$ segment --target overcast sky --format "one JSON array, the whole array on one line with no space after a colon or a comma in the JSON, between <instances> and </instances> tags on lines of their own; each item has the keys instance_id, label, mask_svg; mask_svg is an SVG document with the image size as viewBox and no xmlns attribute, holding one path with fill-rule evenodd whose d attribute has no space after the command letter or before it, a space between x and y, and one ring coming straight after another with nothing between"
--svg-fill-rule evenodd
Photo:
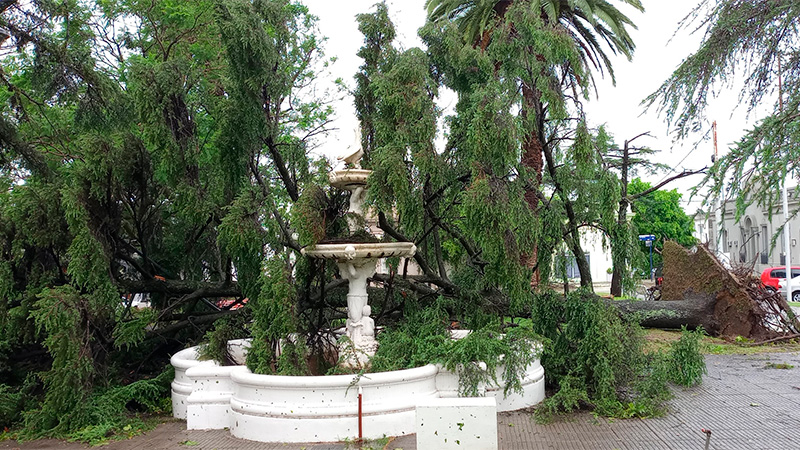
<instances>
[{"instance_id":1,"label":"overcast sky","mask_svg":"<svg viewBox=\"0 0 800 450\"><path fill-rule=\"evenodd\" d=\"M679 23L698 2L687 0L642 0L646 11L642 14L631 8L619 6L639 28L630 32L637 48L631 62L622 57L612 58L616 79L616 86L612 85L610 78L595 76L598 92L584 106L591 125L605 124L620 146L623 141L648 130L653 137L642 138L635 143L661 150L655 160L669 165L675 171L701 168L710 164L714 146L710 139L694 146L703 137L699 135L682 142L675 143L669 134L665 120L653 110L645 113L640 103L662 83L688 54L696 49L701 37L699 33L691 34L691 29L677 31ZM332 67L332 78L341 77L350 87L354 85L353 76L362 62L355 54L363 40L355 21L355 14L374 11L375 0L353 0L342 2L333 2L329 0L304 0L313 14L318 15L320 31L328 40L325 46L326 57L334 56L338 59ZM742 135L745 128L752 127L756 117L746 117L746 111L736 109L739 93L732 91L722 91L720 97L710 105L708 117L718 122L720 152L724 152L726 144L735 141ZM422 45L415 31L425 22L424 0L389 0L388 4L390 15L397 29L397 43L404 49ZM357 123L351 95L335 105L337 119L333 125L339 129L328 136L318 151L332 157L345 155L353 144ZM668 186L684 192L701 180L701 176L694 176ZM699 199L685 205L687 213L692 213L699 205ZM644 178L648 181L656 183L669 173ZM441 107L446 108L455 100L451 97L443 99Z\"/></svg>"}]
</instances>

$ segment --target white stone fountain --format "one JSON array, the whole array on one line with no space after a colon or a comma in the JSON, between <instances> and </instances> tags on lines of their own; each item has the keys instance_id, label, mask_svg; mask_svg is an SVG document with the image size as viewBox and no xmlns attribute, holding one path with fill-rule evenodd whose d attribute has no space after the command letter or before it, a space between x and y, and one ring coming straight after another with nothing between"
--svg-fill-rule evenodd
<instances>
[{"instance_id":1,"label":"white stone fountain","mask_svg":"<svg viewBox=\"0 0 800 450\"><path fill-rule=\"evenodd\" d=\"M374 332L374 322L370 315L370 307L368 306L367 281L376 271L376 263L380 258L395 257L412 257L417 248L412 242L395 242L393 243L351 243L319 244L302 250L303 254L316 259L335 260L342 277L348 280L347 308L346 335L349 341L340 346L340 353L345 353L341 363L352 368L364 368L377 348ZM360 168L360 159L364 152L360 150L342 159L346 165L345 169L332 172L329 177L331 186L349 191L350 198L347 218L350 232L355 233L365 224L364 203L368 177L372 171Z\"/></svg>"},{"instance_id":2,"label":"white stone fountain","mask_svg":"<svg viewBox=\"0 0 800 450\"><path fill-rule=\"evenodd\" d=\"M186 420L189 430L228 429L234 437L263 442L324 442L356 439L363 423L363 437L369 439L410 434L416 432L417 407L427 408L431 401L458 398L459 376L437 364L390 372L327 376L286 376L253 374L244 366L220 366L216 361L199 361L197 346L175 353L171 360L176 372L172 387L173 416ZM367 280L374 274L377 259L388 257L412 257L417 249L412 242L393 243L360 243L318 244L302 252L312 258L335 260L342 276L348 280L346 335L352 352L345 353L344 364L363 369L377 348L374 325L367 302ZM511 411L535 405L544 399L544 370L537 360L526 368L521 381L522 391L505 394L502 383L481 384L478 390L486 397L494 398L497 411ZM344 158L347 168L330 173L331 186L350 191L349 225L352 233L364 224L363 200L369 171L358 167L361 151ZM236 360L243 364L249 341L229 341L229 350ZM498 367L496 379L502 380L504 367ZM466 336L466 330L452 336L456 339Z\"/></svg>"}]
</instances>

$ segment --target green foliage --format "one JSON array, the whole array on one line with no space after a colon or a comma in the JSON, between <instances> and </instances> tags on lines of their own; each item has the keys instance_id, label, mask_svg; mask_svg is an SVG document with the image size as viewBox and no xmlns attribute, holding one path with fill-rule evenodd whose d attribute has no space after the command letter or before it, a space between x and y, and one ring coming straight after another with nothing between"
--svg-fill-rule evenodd
<instances>
[{"instance_id":1,"label":"green foliage","mask_svg":"<svg viewBox=\"0 0 800 450\"><path fill-rule=\"evenodd\" d=\"M356 113L361 125L361 148L365 151L362 160L362 167L371 167L371 157L376 145L376 128L378 95L374 81L380 72L388 68L396 55L396 51L391 44L395 36L395 29L389 18L388 9L384 1L375 5L376 11L372 14L360 14L356 17L359 24L359 30L364 36L364 45L356 54L365 61L355 76L356 86L354 93L354 101L356 109Z\"/></svg>"},{"instance_id":2,"label":"green foliage","mask_svg":"<svg viewBox=\"0 0 800 450\"><path fill-rule=\"evenodd\" d=\"M691 384L700 382L705 366L699 347L700 333L685 332L667 354L643 352L642 329L634 322L621 319L614 308L605 304L600 298L578 290L564 298L550 292L536 297L533 312L533 329L546 339L542 359L549 385L556 387L554 395L545 400L537 412L541 420L548 420L555 414L591 406L597 414L615 417L645 417L662 414L665 409L665 402L672 397L667 385L668 381L686 385L687 379L675 373L691 374Z\"/></svg>"},{"instance_id":3,"label":"green foliage","mask_svg":"<svg viewBox=\"0 0 800 450\"><path fill-rule=\"evenodd\" d=\"M174 370L170 366L154 379L143 379L127 384L97 390L83 402L75 405L69 417L54 418L46 416L47 412L34 410L25 413L25 426L17 437L24 439L34 439L46 436L52 436L85 442L92 445L105 443L112 437L130 437L132 433L138 433L146 431L156 425L145 422L146 415L170 413L171 405L168 396L170 384L174 377ZM54 421L61 421L54 430L41 426Z\"/></svg>"},{"instance_id":4,"label":"green foliage","mask_svg":"<svg viewBox=\"0 0 800 450\"><path fill-rule=\"evenodd\" d=\"M129 425L128 432L140 426L119 422L127 411L116 397L129 395L149 399L157 392L137 383L151 379L177 349L197 342L221 314L213 304L220 297L249 297L256 306L259 326L271 327L269 311L293 316L295 273L309 279L316 274L300 262L280 274L291 289L283 291L261 272L266 260L289 261L300 256L289 214L305 187L327 175L324 160L310 154L316 136L324 130L332 111L322 91L315 91L321 44L314 18L303 5L289 1L156 0L148 3L114 0L79 2L28 2L3 13L0 23L15 30L0 64L4 68L0 90L0 387L0 413L12 420L24 415L23 431L32 436L66 436L81 430L80 440L93 441ZM210 336L217 356L222 356L219 343L242 332L244 322L222 321ZM153 309L136 311L124 306L135 295L147 295ZM262 338L295 331L297 321L280 323L281 330L260 331ZM9 355L34 353L43 348L48 354L19 361ZM258 302L262 291L289 308ZM24 372L37 374L33 381L24 382ZM229 312L243 319L249 313ZM23 392L30 398L18 401Z\"/></svg>"},{"instance_id":5,"label":"green foliage","mask_svg":"<svg viewBox=\"0 0 800 450\"><path fill-rule=\"evenodd\" d=\"M680 339L674 342L669 349L669 379L674 383L683 386L693 386L699 384L702 380L702 376L707 373L705 361L700 351L700 344L705 333L703 329L699 328L693 331L688 331L684 325L681 329L681 334Z\"/></svg>"},{"instance_id":6,"label":"green foliage","mask_svg":"<svg viewBox=\"0 0 800 450\"><path fill-rule=\"evenodd\" d=\"M121 317L117 321L113 333L114 343L117 348L124 348L128 350L138 345L145 340L147 327L157 321L157 311L150 308L146 308L141 310L131 310L129 315L125 317ZM121 308L120 316L124 314L125 310Z\"/></svg>"},{"instance_id":7,"label":"green foliage","mask_svg":"<svg viewBox=\"0 0 800 450\"><path fill-rule=\"evenodd\" d=\"M205 343L199 348L199 359L216 361L222 365L234 365L241 364L241 361L237 361L230 352L230 348L228 342L232 340L243 339L249 337L246 327L249 317L243 314L237 314L236 316L230 317L225 317L216 321L213 330L209 330L206 334L204 339Z\"/></svg>"},{"instance_id":8,"label":"green foliage","mask_svg":"<svg viewBox=\"0 0 800 450\"><path fill-rule=\"evenodd\" d=\"M372 361L372 370L379 372L418 367L439 359L450 338L447 330L448 316L444 309L437 307L432 307L417 311L407 311L406 319L402 324L383 331L377 336L379 344L378 350Z\"/></svg>"},{"instance_id":9,"label":"green foliage","mask_svg":"<svg viewBox=\"0 0 800 450\"><path fill-rule=\"evenodd\" d=\"M32 409L36 407L35 389L37 388L37 380L35 376L31 374L25 377L25 381L19 386L11 386L4 384L0 384L0 426L8 428L20 422L23 416L24 411Z\"/></svg>"},{"instance_id":10,"label":"green foliage","mask_svg":"<svg viewBox=\"0 0 800 450\"><path fill-rule=\"evenodd\" d=\"M655 246L653 254L653 267L660 267L663 263L659 253L663 248L664 240L673 240L685 247L690 247L697 242L693 235L694 226L691 218L687 216L680 204L682 195L674 189L669 191L661 190L656 190L637 199L632 206L635 214L631 221L639 234L652 234L656 236ZM649 272L649 254L649 249L645 247L644 243L639 243L642 254L638 259L638 266L645 274ZM632 196L650 189L651 185L636 178L629 185L629 192Z\"/></svg>"},{"instance_id":11,"label":"green foliage","mask_svg":"<svg viewBox=\"0 0 800 450\"><path fill-rule=\"evenodd\" d=\"M785 363L777 363L769 362L765 365L764 369L775 369L784 370L793 369L795 366L791 364Z\"/></svg>"},{"instance_id":12,"label":"green foliage","mask_svg":"<svg viewBox=\"0 0 800 450\"><path fill-rule=\"evenodd\" d=\"M250 302L253 313L252 342L247 354L247 365L253 373L271 374L275 373L282 374L295 373L306 365L304 360L298 356L305 348L304 343L296 343L290 335L297 331L297 321L294 308L295 290L289 269L285 263L279 260L274 259L267 262L261 294Z\"/></svg>"},{"instance_id":13,"label":"green foliage","mask_svg":"<svg viewBox=\"0 0 800 450\"><path fill-rule=\"evenodd\" d=\"M499 321L493 320L480 327L474 326L468 335L460 339L452 339L448 327L449 322L441 301L434 306L418 311L408 311L407 320L398 326L384 331L378 337L380 345L372 361L371 370L377 372L411 368L433 363L442 364L446 369L459 375L459 394L465 396L479 396L481 386L497 384L501 382L505 384L504 395L512 391L521 393L521 382L526 369L538 358L539 340L529 329L522 327L510 328L501 334ZM498 368L504 369L500 372L503 379L497 380Z\"/></svg>"},{"instance_id":14,"label":"green foliage","mask_svg":"<svg viewBox=\"0 0 800 450\"><path fill-rule=\"evenodd\" d=\"M45 398L40 410L29 414L26 418L26 427L39 432L52 429L57 435L79 428L76 424L86 420L81 416L91 392L91 387L96 374L93 362L94 351L88 330L89 300L69 285L57 288L44 290L38 303L38 307L33 313L38 332L45 336L43 343L53 358L51 370L40 375L46 388Z\"/></svg>"},{"instance_id":15,"label":"green foliage","mask_svg":"<svg viewBox=\"0 0 800 450\"><path fill-rule=\"evenodd\" d=\"M322 189L316 186L309 186L302 194L293 206L292 213L292 222L298 234L298 240L301 245L314 245L329 235L325 222L325 218L324 211L326 207L326 198Z\"/></svg>"}]
</instances>

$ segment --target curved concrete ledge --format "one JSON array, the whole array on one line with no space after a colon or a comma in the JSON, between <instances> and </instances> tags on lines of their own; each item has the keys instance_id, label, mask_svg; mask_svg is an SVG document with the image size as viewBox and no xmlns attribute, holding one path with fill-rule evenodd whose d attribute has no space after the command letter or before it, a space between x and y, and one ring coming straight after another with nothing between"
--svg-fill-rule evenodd
<instances>
[{"instance_id":1,"label":"curved concrete ledge","mask_svg":"<svg viewBox=\"0 0 800 450\"><path fill-rule=\"evenodd\" d=\"M331 186L342 189L346 189L351 186L364 186L367 184L367 180L372 171L365 169L354 169L347 169L334 171L329 174L329 182Z\"/></svg>"},{"instance_id":2,"label":"curved concrete ledge","mask_svg":"<svg viewBox=\"0 0 800 450\"><path fill-rule=\"evenodd\" d=\"M170 358L170 362L175 371L175 377L171 384L171 393L173 409L173 416L185 420L187 417L187 400L193 389L193 382L186 374L187 369L202 364L198 359L196 346L179 351Z\"/></svg>"},{"instance_id":3,"label":"curved concrete ledge","mask_svg":"<svg viewBox=\"0 0 800 450\"><path fill-rule=\"evenodd\" d=\"M187 429L218 429L229 428L232 435L239 438L265 442L321 442L353 439L358 436L358 392L362 390L362 420L364 437L374 439L386 436L399 436L414 433L416 404L443 397L457 397L459 376L433 364L412 369L360 375L310 376L281 376L253 374L244 366L220 366L211 361L198 361L195 347L177 353L172 359L176 374L172 387L174 417L187 419ZM480 391L483 395L497 398L497 411L506 411L533 406L544 398L544 372L538 360L528 368L522 382L523 392L503 395L503 386L481 386ZM231 345L239 348L243 353L247 346L246 342L232 340ZM498 368L498 379L502 379L502 368Z\"/></svg>"}]
</instances>

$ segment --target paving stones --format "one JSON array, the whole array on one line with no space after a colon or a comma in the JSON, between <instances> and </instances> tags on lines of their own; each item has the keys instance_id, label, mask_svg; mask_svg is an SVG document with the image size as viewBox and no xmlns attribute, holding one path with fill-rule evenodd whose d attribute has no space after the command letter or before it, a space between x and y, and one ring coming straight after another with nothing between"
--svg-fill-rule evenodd
<instances>
[{"instance_id":1,"label":"paving stones","mask_svg":"<svg viewBox=\"0 0 800 450\"><path fill-rule=\"evenodd\" d=\"M700 428L712 429L710 448L716 450L755 450L800 449L800 352L764 355L711 355L706 357L709 373L700 387L675 389L675 398L670 403L671 412L665 417L649 419L614 420L594 417L590 412L573 414L546 425L536 424L530 412L499 413L498 418L499 449L504 450L699 450L704 449L705 435ZM146 435L126 441L112 443L103 448L109 450L165 450L169 449L206 450L344 450L359 448L351 443L294 444L249 442L231 437L227 430L209 431L187 431L184 422L167 422ZM36 441L22 444L0 441L0 449L36 450L41 449L75 450L85 448L78 444L55 441ZM372 449L389 449L416 450L415 435L393 439L384 446L373 442ZM795 366L787 369L767 368L769 362Z\"/></svg>"}]
</instances>

